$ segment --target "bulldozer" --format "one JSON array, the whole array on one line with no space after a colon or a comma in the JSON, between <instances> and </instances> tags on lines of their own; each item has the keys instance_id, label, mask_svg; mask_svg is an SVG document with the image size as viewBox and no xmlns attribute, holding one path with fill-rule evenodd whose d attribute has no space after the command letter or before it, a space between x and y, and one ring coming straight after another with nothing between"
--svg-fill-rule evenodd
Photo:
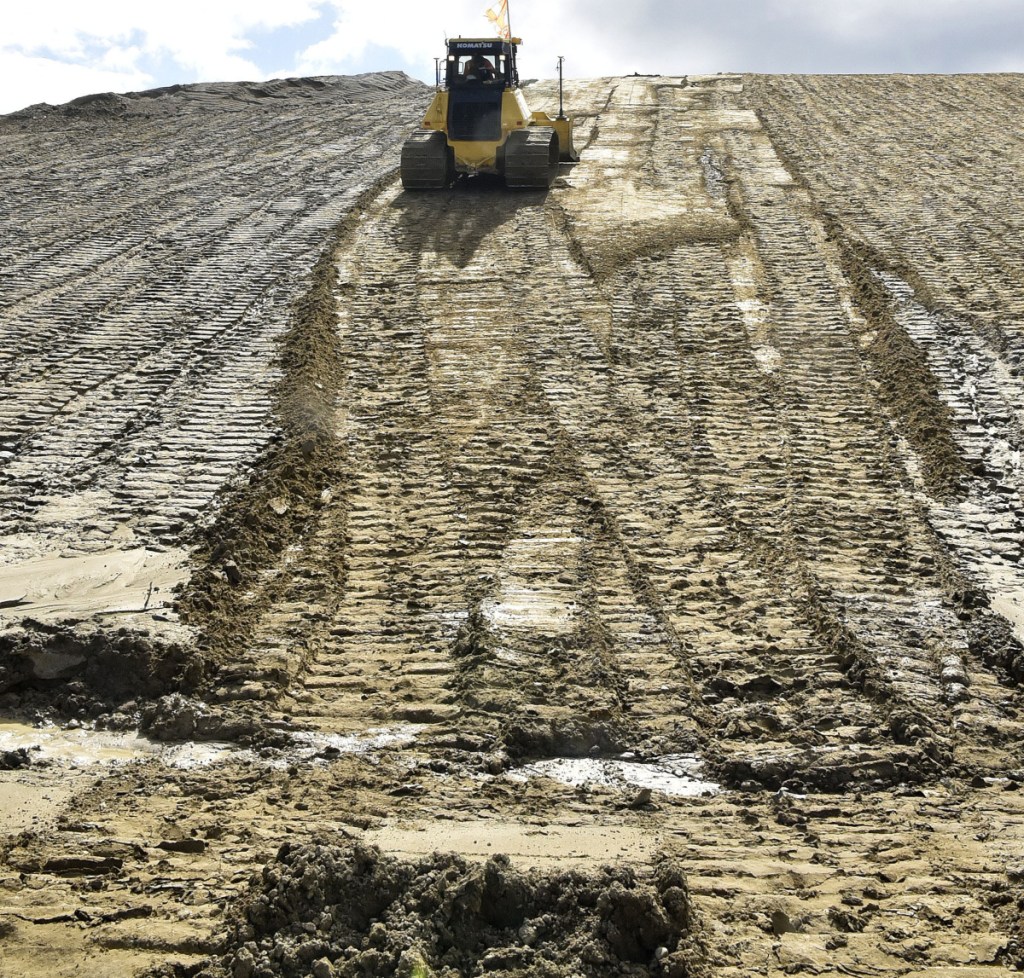
<instances>
[{"instance_id":1,"label":"bulldozer","mask_svg":"<svg viewBox=\"0 0 1024 978\"><path fill-rule=\"evenodd\" d=\"M558 174L559 163L579 160L573 144L573 121L562 109L562 74L559 60L559 117L530 111L519 83L516 55L521 39L513 37L457 38L447 40L447 56L438 68L438 89L419 127L405 141L401 155L401 179L405 190L445 189L461 174L494 174L502 177L509 188L549 188Z\"/></svg>"}]
</instances>

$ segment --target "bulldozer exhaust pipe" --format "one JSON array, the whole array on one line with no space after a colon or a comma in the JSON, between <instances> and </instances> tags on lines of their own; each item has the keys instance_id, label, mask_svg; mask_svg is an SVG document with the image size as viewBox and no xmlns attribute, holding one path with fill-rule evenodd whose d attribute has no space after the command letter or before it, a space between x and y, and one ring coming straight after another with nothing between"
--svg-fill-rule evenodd
<instances>
[{"instance_id":1,"label":"bulldozer exhaust pipe","mask_svg":"<svg viewBox=\"0 0 1024 978\"><path fill-rule=\"evenodd\" d=\"M558 63L559 87L559 113L557 118L560 120L565 119L563 104L563 70L564 56L558 56Z\"/></svg>"}]
</instances>

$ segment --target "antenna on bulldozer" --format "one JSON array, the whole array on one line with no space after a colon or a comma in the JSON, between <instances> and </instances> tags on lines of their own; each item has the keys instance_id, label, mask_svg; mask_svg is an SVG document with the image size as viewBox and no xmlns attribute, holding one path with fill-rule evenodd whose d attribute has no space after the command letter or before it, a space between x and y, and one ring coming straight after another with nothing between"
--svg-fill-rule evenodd
<instances>
[{"instance_id":1,"label":"antenna on bulldozer","mask_svg":"<svg viewBox=\"0 0 1024 978\"><path fill-rule=\"evenodd\" d=\"M559 113L557 118L561 120L565 119L563 104L563 70L564 56L559 56L558 59L559 91Z\"/></svg>"}]
</instances>

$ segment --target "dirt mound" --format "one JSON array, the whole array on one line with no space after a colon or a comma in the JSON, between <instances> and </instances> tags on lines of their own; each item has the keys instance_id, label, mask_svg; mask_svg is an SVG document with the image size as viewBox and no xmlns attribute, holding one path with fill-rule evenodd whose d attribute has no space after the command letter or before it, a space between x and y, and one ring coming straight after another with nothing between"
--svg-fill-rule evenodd
<instances>
[{"instance_id":1,"label":"dirt mound","mask_svg":"<svg viewBox=\"0 0 1024 978\"><path fill-rule=\"evenodd\" d=\"M190 686L190 679L200 676L204 668L199 658L180 644L155 638L147 632L125 627L107 628L88 622L53 625L27 620L0 633L0 696L7 707L31 704L35 693L40 691L49 707L64 715L93 718L132 698L158 695L170 689ZM58 690L57 696L45 691Z\"/></svg>"},{"instance_id":2,"label":"dirt mound","mask_svg":"<svg viewBox=\"0 0 1024 978\"><path fill-rule=\"evenodd\" d=\"M87 117L122 116L129 111L130 101L125 96L109 92L88 95L76 98L63 107L63 114L69 117Z\"/></svg>"},{"instance_id":3,"label":"dirt mound","mask_svg":"<svg viewBox=\"0 0 1024 978\"><path fill-rule=\"evenodd\" d=\"M416 863L385 857L377 847L284 846L264 874L233 936L232 949L205 975L262 978L273 976L388 976L453 978L478 974L533 976L615 976L659 974L678 977L705 974L703 943L692 915L690 898L682 872L669 859L662 860L650 881L640 881L631 869L605 867L593 873L517 871L506 856L496 855L481 866L453 854L436 853Z\"/></svg>"},{"instance_id":4,"label":"dirt mound","mask_svg":"<svg viewBox=\"0 0 1024 978\"><path fill-rule=\"evenodd\" d=\"M20 121L30 121L56 114L69 119L106 119L133 116L150 117L185 113L197 102L205 109L237 110L266 101L290 103L297 98L338 102L393 97L426 88L400 71L386 71L347 76L318 76L299 78L274 79L263 82L230 82L178 84L136 92L118 93L108 92L85 95L60 105L38 103L9 114L9 118Z\"/></svg>"}]
</instances>

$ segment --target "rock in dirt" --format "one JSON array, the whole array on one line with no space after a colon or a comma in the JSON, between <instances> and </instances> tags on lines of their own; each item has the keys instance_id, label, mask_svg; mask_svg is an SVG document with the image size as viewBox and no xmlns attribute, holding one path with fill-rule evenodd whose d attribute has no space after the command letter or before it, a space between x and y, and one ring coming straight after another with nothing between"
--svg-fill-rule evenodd
<instances>
[{"instance_id":1,"label":"rock in dirt","mask_svg":"<svg viewBox=\"0 0 1024 978\"><path fill-rule=\"evenodd\" d=\"M31 758L26 748L16 748L18 749L0 751L0 770L14 770L22 768L28 768L31 764Z\"/></svg>"},{"instance_id":2,"label":"rock in dirt","mask_svg":"<svg viewBox=\"0 0 1024 978\"><path fill-rule=\"evenodd\" d=\"M122 868L123 862L122 858L82 854L53 857L44 861L41 868L43 872L58 875L81 875L104 874L117 872Z\"/></svg>"},{"instance_id":3,"label":"rock in dirt","mask_svg":"<svg viewBox=\"0 0 1024 978\"><path fill-rule=\"evenodd\" d=\"M168 852L190 854L201 854L206 850L207 844L203 839L187 838L186 839L170 840L163 840L158 844L158 848Z\"/></svg>"}]
</instances>

